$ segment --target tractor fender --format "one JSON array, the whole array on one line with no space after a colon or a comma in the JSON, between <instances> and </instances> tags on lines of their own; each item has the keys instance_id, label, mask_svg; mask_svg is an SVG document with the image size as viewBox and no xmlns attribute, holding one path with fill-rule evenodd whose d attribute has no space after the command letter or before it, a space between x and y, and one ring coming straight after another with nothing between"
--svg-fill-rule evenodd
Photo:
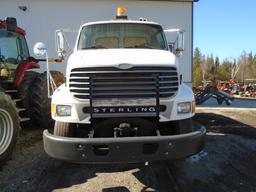
<instances>
[{"instance_id":1,"label":"tractor fender","mask_svg":"<svg viewBox=\"0 0 256 192\"><path fill-rule=\"evenodd\" d=\"M19 65L19 67L18 67L14 82L14 87L18 88L23 79L26 72L27 71L30 69L36 68L40 68L40 65L37 63L33 61L32 62L30 61L22 61Z\"/></svg>"}]
</instances>

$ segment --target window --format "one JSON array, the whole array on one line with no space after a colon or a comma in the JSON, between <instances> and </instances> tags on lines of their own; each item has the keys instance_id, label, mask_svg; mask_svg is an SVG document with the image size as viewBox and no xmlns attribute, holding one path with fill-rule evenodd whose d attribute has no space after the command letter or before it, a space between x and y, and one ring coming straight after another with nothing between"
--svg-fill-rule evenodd
<instances>
[{"instance_id":1,"label":"window","mask_svg":"<svg viewBox=\"0 0 256 192\"><path fill-rule=\"evenodd\" d=\"M15 32L12 32L4 30L0 30L0 57L5 60L5 62L13 64L17 64L22 60L27 60L29 56L29 53L25 37Z\"/></svg>"}]
</instances>

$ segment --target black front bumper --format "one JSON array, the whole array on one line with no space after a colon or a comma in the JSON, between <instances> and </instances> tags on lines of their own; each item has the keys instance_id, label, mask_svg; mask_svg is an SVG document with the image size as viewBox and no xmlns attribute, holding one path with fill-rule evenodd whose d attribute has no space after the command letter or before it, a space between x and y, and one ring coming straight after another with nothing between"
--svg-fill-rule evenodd
<instances>
[{"instance_id":1,"label":"black front bumper","mask_svg":"<svg viewBox=\"0 0 256 192\"><path fill-rule=\"evenodd\" d=\"M170 159L180 159L200 152L204 147L206 130L204 127L200 127L195 131L190 133L178 135L164 136L131 137L115 138L79 138L61 137L50 134L46 129L43 134L44 148L47 154L52 157L63 160L75 162L102 163L140 162Z\"/></svg>"}]
</instances>

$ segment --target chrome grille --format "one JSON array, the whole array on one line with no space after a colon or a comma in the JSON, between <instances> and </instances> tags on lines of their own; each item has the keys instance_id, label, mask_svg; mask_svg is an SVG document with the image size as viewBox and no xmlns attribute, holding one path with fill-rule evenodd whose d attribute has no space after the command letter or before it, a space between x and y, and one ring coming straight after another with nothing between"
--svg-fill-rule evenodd
<instances>
[{"instance_id":1,"label":"chrome grille","mask_svg":"<svg viewBox=\"0 0 256 192\"><path fill-rule=\"evenodd\" d=\"M72 69L70 76L69 83L69 88L74 97L81 99L100 98L151 98L157 95L161 97L170 97L174 95L178 90L179 83L178 76L176 68L172 67L161 67L163 68L155 67L133 67L135 68L124 70L113 68L78 68Z\"/></svg>"}]
</instances>

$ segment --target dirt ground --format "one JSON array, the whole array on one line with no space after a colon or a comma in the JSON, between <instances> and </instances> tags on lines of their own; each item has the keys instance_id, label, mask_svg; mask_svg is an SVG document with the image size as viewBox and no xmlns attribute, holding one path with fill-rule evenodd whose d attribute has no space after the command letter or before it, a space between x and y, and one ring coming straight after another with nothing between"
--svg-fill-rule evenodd
<instances>
[{"instance_id":1,"label":"dirt ground","mask_svg":"<svg viewBox=\"0 0 256 192\"><path fill-rule=\"evenodd\" d=\"M71 164L56 160L49 157L44 153L42 141L42 134L43 128L39 129L33 128L25 128L22 132L12 159L0 170L0 192L48 192L52 191L57 192L68 192L93 191L113 192L162 191L173 191L220 192L256 192L256 110L214 110L200 109L194 119L207 127L206 147L202 152L197 155L192 156L181 162L156 162L146 165L142 163L138 164L98 165L85 165Z\"/></svg>"}]
</instances>

